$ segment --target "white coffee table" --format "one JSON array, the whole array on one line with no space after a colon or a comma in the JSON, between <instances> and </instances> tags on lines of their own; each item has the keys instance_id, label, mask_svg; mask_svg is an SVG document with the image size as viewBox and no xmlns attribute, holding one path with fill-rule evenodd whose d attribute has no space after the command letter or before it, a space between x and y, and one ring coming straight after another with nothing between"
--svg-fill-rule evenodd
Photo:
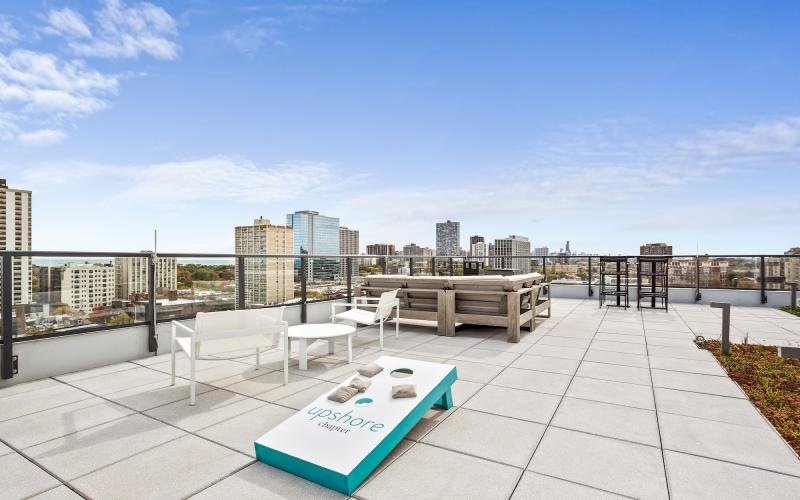
<instances>
[{"instance_id":1,"label":"white coffee table","mask_svg":"<svg viewBox=\"0 0 800 500\"><path fill-rule=\"evenodd\" d=\"M308 351L308 346L317 340L328 340L328 354L334 354L334 339L340 337L347 337L348 359L348 363L352 362L352 336L356 330L354 326L343 324L321 323L319 324L305 324L289 327L286 341L284 343L284 377L285 383L288 383L288 368L289 356L291 348L291 341L298 340L299 370L307 370Z\"/></svg>"}]
</instances>

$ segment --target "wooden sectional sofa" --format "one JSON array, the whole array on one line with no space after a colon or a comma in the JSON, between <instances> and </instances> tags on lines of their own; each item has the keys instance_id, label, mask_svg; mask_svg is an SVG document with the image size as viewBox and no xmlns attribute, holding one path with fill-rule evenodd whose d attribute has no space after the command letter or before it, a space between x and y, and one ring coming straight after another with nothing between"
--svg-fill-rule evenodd
<instances>
[{"instance_id":1,"label":"wooden sectional sofa","mask_svg":"<svg viewBox=\"0 0 800 500\"><path fill-rule=\"evenodd\" d=\"M507 328L509 342L519 342L521 326L527 325L530 331L535 330L535 317L546 311L545 317L550 317L551 301L549 284L542 282L543 276L537 272L523 275L503 276L467 276L447 277L391 275L373 275L365 277L363 285L355 288L356 296L376 297L386 290L399 289L401 318L437 321L439 335L455 336L456 325L463 324L502 326Z\"/></svg>"}]
</instances>

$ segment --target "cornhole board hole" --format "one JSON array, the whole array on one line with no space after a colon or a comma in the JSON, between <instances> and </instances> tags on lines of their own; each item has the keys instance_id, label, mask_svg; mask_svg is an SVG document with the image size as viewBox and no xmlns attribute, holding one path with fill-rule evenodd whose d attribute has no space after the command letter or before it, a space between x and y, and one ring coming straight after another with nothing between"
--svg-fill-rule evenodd
<instances>
[{"instance_id":1,"label":"cornhole board hole","mask_svg":"<svg viewBox=\"0 0 800 500\"><path fill-rule=\"evenodd\" d=\"M255 452L258 460L345 494L351 495L355 490L419 421L432 406L448 409L452 407L451 387L457 378L456 368L451 365L384 356L374 362L385 369L371 378L371 384L364 393L359 393L343 404L326 399L333 390L327 392L255 441ZM392 399L392 385L415 384L417 394L415 398ZM339 386L347 386L354 377L367 378L354 373Z\"/></svg>"}]
</instances>

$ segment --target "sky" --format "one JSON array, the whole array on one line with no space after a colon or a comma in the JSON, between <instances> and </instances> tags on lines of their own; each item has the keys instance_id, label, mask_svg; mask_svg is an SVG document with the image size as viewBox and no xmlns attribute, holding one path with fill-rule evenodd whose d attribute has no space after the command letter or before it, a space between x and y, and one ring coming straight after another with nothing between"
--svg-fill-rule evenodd
<instances>
[{"instance_id":1,"label":"sky","mask_svg":"<svg viewBox=\"0 0 800 500\"><path fill-rule=\"evenodd\" d=\"M33 250L134 251L152 248L152 231L158 228L160 252L233 252L235 227L262 216L280 224L295 210L316 210L360 231L361 249L373 242L435 246L435 222L460 220L463 246L474 233L493 239L517 233L555 251L569 239L573 252L635 254L643 242L666 241L677 254L781 253L800 241L800 2L592 1L313 1L283 2L225 1L36 0L0 3L0 175L12 187L33 191Z\"/></svg>"}]
</instances>

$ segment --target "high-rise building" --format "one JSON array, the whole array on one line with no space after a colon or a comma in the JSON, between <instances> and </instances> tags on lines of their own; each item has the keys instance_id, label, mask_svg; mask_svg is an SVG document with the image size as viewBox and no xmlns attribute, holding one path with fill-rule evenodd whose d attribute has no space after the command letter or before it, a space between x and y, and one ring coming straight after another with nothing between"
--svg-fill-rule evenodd
<instances>
[{"instance_id":1,"label":"high-rise building","mask_svg":"<svg viewBox=\"0 0 800 500\"><path fill-rule=\"evenodd\" d=\"M359 231L344 226L340 226L339 231L339 239L340 255L359 255ZM358 268L359 262L356 260L352 263L351 274L356 275L358 272ZM343 275L345 274L346 266L346 259L342 259L340 265Z\"/></svg>"},{"instance_id":2,"label":"high-rise building","mask_svg":"<svg viewBox=\"0 0 800 500\"><path fill-rule=\"evenodd\" d=\"M32 230L31 209L32 195L31 191L8 188L5 178L0 180L0 250L13 251L31 251ZM32 292L32 269L30 257L14 257L12 261L13 275L13 304L27 304L31 302Z\"/></svg>"},{"instance_id":3,"label":"high-rise building","mask_svg":"<svg viewBox=\"0 0 800 500\"><path fill-rule=\"evenodd\" d=\"M410 243L403 247L403 256L410 256L433 257L435 254L434 249L427 247L421 247L414 243Z\"/></svg>"},{"instance_id":4,"label":"high-rise building","mask_svg":"<svg viewBox=\"0 0 800 500\"><path fill-rule=\"evenodd\" d=\"M461 255L460 238L460 222L448 221L441 223L436 223L436 253L440 256L454 256Z\"/></svg>"},{"instance_id":5,"label":"high-rise building","mask_svg":"<svg viewBox=\"0 0 800 500\"><path fill-rule=\"evenodd\" d=\"M395 245L386 243L376 243L367 245L367 255L384 256L392 256L396 255Z\"/></svg>"},{"instance_id":6,"label":"high-rise building","mask_svg":"<svg viewBox=\"0 0 800 500\"><path fill-rule=\"evenodd\" d=\"M340 255L339 242L339 218L321 215L317 212L306 210L287 215L287 226L293 228L293 254L308 253L314 255ZM336 258L315 258L309 260L307 271L307 279L317 281L331 281L340 275L340 260ZM301 261L298 257L295 261L295 269L301 269Z\"/></svg>"},{"instance_id":7,"label":"high-rise building","mask_svg":"<svg viewBox=\"0 0 800 500\"><path fill-rule=\"evenodd\" d=\"M665 243L647 243L640 246L640 255L672 255L672 246Z\"/></svg>"},{"instance_id":8,"label":"high-rise building","mask_svg":"<svg viewBox=\"0 0 800 500\"><path fill-rule=\"evenodd\" d=\"M799 257L785 258L785 274L787 283L800 283L800 251L800 247L794 247L783 253L786 255L795 255Z\"/></svg>"},{"instance_id":9,"label":"high-rise building","mask_svg":"<svg viewBox=\"0 0 800 500\"><path fill-rule=\"evenodd\" d=\"M147 294L149 275L147 255L140 257L118 257L114 259L116 291L116 298L128 300L138 300L137 295ZM177 259L168 257L157 257L156 262L156 288L157 294L177 290Z\"/></svg>"},{"instance_id":10,"label":"high-rise building","mask_svg":"<svg viewBox=\"0 0 800 500\"><path fill-rule=\"evenodd\" d=\"M244 301L246 307L284 303L294 298L294 259L273 257L274 258L244 258L244 271L236 263L235 274L238 283L239 273L244 272ZM294 253L293 228L286 226L272 225L269 220L261 217L254 220L253 225L235 227L235 253L247 254L284 255Z\"/></svg>"},{"instance_id":11,"label":"high-rise building","mask_svg":"<svg viewBox=\"0 0 800 500\"><path fill-rule=\"evenodd\" d=\"M546 246L542 247L538 247L534 248L534 255L539 257L544 256L548 256L549 254L549 248Z\"/></svg>"},{"instance_id":12,"label":"high-rise building","mask_svg":"<svg viewBox=\"0 0 800 500\"><path fill-rule=\"evenodd\" d=\"M530 242L527 237L516 235L511 235L507 238L499 239L495 239L494 246L494 267L498 269L511 269L518 270L521 274L530 273ZM524 256L528 258L508 258L508 256Z\"/></svg>"},{"instance_id":13,"label":"high-rise building","mask_svg":"<svg viewBox=\"0 0 800 500\"><path fill-rule=\"evenodd\" d=\"M483 242L485 241L484 237L480 235L474 235L470 237L470 246L476 243Z\"/></svg>"},{"instance_id":14,"label":"high-rise building","mask_svg":"<svg viewBox=\"0 0 800 500\"><path fill-rule=\"evenodd\" d=\"M569 240L566 241L565 249L565 253L568 257L569 256L571 255L570 244Z\"/></svg>"},{"instance_id":15,"label":"high-rise building","mask_svg":"<svg viewBox=\"0 0 800 500\"><path fill-rule=\"evenodd\" d=\"M483 241L478 241L471 244L470 249L470 257L489 257L489 245ZM480 258L476 259L469 259L472 261L482 262L486 265L488 265L488 259L484 258Z\"/></svg>"},{"instance_id":16,"label":"high-rise building","mask_svg":"<svg viewBox=\"0 0 800 500\"><path fill-rule=\"evenodd\" d=\"M114 266L110 264L86 264L68 263L63 266L61 286L61 302L73 309L90 312L96 308L112 305L116 293L115 280L116 271Z\"/></svg>"}]
</instances>

